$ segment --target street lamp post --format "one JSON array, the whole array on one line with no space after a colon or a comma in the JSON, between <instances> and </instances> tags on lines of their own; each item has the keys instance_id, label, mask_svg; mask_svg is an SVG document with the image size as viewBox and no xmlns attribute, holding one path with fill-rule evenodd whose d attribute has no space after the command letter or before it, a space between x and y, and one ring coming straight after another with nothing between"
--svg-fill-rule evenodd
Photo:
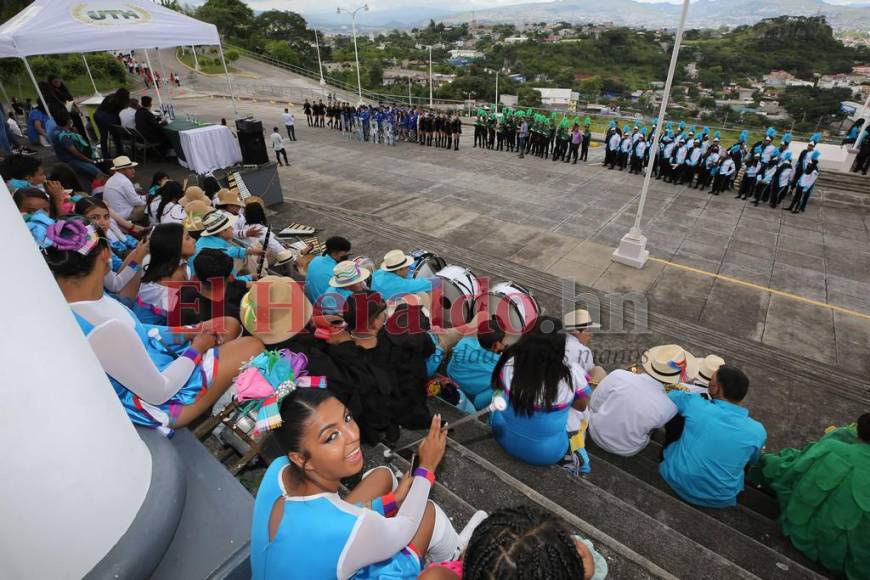
<instances>
[{"instance_id":1,"label":"street lamp post","mask_svg":"<svg viewBox=\"0 0 870 580\"><path fill-rule=\"evenodd\" d=\"M433 86L432 63L432 47L431 45L428 47L429 51L429 105L430 109L433 108Z\"/></svg>"},{"instance_id":2,"label":"street lamp post","mask_svg":"<svg viewBox=\"0 0 870 580\"><path fill-rule=\"evenodd\" d=\"M476 96L476 93L470 90L467 94L468 98L468 115L470 118L471 114L472 108L471 102L471 98L472 96Z\"/></svg>"},{"instance_id":3,"label":"street lamp post","mask_svg":"<svg viewBox=\"0 0 870 580\"><path fill-rule=\"evenodd\" d=\"M319 41L316 28L314 30L315 42L318 61L319 71L320 77L319 84L324 87L326 84L323 74L321 57L319 47Z\"/></svg>"},{"instance_id":4,"label":"street lamp post","mask_svg":"<svg viewBox=\"0 0 870 580\"><path fill-rule=\"evenodd\" d=\"M637 268L642 268L648 260L649 253L646 247L646 237L642 234L641 224L644 207L651 179L652 172L648 165L645 169L644 179L634 225L622 238L618 247L612 255L612 260L627 265ZM690 0L683 0L681 17L676 34L668 72L658 116L655 133L651 149L650 159L655 160L655 154L659 149L660 136L664 129L664 120L684 29Z\"/></svg>"},{"instance_id":5,"label":"street lamp post","mask_svg":"<svg viewBox=\"0 0 870 580\"><path fill-rule=\"evenodd\" d=\"M499 72L497 69L496 73L495 84L495 109L496 115L498 112L499 90L498 86L499 76Z\"/></svg>"},{"instance_id":6,"label":"street lamp post","mask_svg":"<svg viewBox=\"0 0 870 580\"><path fill-rule=\"evenodd\" d=\"M359 63L357 43L355 21L357 13L361 10L368 11L369 9L368 4L363 5L351 11L340 7L337 8L337 14L344 12L351 15L352 19L352 33L354 46L356 67L357 72L359 105L363 103L361 88L361 84L360 67Z\"/></svg>"}]
</instances>

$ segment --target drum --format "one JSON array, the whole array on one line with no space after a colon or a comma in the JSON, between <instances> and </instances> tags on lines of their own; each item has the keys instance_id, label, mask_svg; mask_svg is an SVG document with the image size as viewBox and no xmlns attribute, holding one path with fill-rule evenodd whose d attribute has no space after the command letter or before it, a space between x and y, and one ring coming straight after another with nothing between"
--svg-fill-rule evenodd
<instances>
[{"instance_id":1,"label":"drum","mask_svg":"<svg viewBox=\"0 0 870 580\"><path fill-rule=\"evenodd\" d=\"M470 322L474 313L474 300L480 292L480 285L477 276L468 269L454 265L449 265L437 271L435 277L439 279L440 283L433 293L432 309L438 323L442 326L458 326Z\"/></svg>"},{"instance_id":2,"label":"drum","mask_svg":"<svg viewBox=\"0 0 870 580\"><path fill-rule=\"evenodd\" d=\"M415 260L409 267L409 277L414 278L426 278L430 279L435 277L437 272L443 269L447 266L446 261L442 258L431 252L421 249L415 249L408 254Z\"/></svg>"},{"instance_id":3,"label":"drum","mask_svg":"<svg viewBox=\"0 0 870 580\"><path fill-rule=\"evenodd\" d=\"M503 330L508 334L519 335L530 329L537 319L541 312L540 307L529 290L513 282L502 282L492 287L485 297L479 297L477 303L486 298L486 308L491 316L496 316L504 326ZM476 306L473 310L479 310Z\"/></svg>"}]
</instances>

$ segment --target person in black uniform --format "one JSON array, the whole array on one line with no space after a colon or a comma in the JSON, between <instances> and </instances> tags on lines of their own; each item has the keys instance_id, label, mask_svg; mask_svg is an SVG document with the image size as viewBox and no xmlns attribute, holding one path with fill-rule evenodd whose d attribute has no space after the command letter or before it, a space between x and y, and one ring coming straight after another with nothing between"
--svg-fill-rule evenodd
<instances>
[{"instance_id":1,"label":"person in black uniform","mask_svg":"<svg viewBox=\"0 0 870 580\"><path fill-rule=\"evenodd\" d=\"M307 120L308 126L311 127L313 122L312 115L312 107L308 100L306 99L303 105L303 110Z\"/></svg>"},{"instance_id":2,"label":"person in black uniform","mask_svg":"<svg viewBox=\"0 0 870 580\"><path fill-rule=\"evenodd\" d=\"M444 134L443 129L444 121L443 114L437 114L433 121L434 135L434 144L437 149L443 146L443 142Z\"/></svg>"},{"instance_id":3,"label":"person in black uniform","mask_svg":"<svg viewBox=\"0 0 870 580\"><path fill-rule=\"evenodd\" d=\"M459 114L455 112L452 122L453 145L455 151L459 151L460 136L462 132L462 122Z\"/></svg>"}]
</instances>

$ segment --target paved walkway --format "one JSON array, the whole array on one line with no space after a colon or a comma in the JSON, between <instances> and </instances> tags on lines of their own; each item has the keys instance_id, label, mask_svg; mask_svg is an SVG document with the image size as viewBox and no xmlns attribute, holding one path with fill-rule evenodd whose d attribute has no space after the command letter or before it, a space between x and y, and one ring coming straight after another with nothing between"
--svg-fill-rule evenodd
<instances>
[{"instance_id":1,"label":"paved walkway","mask_svg":"<svg viewBox=\"0 0 870 580\"><path fill-rule=\"evenodd\" d=\"M652 311L751 341L756 341L822 362L841 365L846 371L862 374L870 368L866 353L870 330L870 215L859 209L825 204L822 191L803 216L745 203L726 195L715 197L703 192L654 181L649 193L643 225L653 259L640 271L610 261L610 253L633 222L642 178L599 166L603 149L591 148L589 164L573 165L470 148L471 136L465 134L461 152L443 151L404 143L394 148L348 141L342 133L307 127L300 113L296 142L288 145L292 167L280 170L285 197L358 211L492 256L563 277L604 292L643 292ZM244 110L263 120L265 128L280 124L279 105L244 102ZM228 114L229 103L217 100L187 100L178 106L210 111L215 117Z\"/></svg>"}]
</instances>

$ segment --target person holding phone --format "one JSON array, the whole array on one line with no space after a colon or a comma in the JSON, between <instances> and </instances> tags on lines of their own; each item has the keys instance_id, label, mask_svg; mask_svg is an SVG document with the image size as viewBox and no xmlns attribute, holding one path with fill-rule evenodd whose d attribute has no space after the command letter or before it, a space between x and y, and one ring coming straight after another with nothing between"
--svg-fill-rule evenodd
<instances>
[{"instance_id":1,"label":"person holding phone","mask_svg":"<svg viewBox=\"0 0 870 580\"><path fill-rule=\"evenodd\" d=\"M348 408L326 388L297 388L281 400L280 411L282 424L273 434L282 454L267 470L256 497L251 538L251 563L254 579L261 580L294 577L323 578L417 578L425 555L436 561L453 559L461 549L459 537L444 512L428 498L435 480L435 472L445 453L446 435L440 416L433 417L426 437L418 448L419 466L398 481L389 468L377 468L365 474L359 484L343 498L338 494L342 479L359 474L364 465L359 428Z\"/></svg>"}]
</instances>

